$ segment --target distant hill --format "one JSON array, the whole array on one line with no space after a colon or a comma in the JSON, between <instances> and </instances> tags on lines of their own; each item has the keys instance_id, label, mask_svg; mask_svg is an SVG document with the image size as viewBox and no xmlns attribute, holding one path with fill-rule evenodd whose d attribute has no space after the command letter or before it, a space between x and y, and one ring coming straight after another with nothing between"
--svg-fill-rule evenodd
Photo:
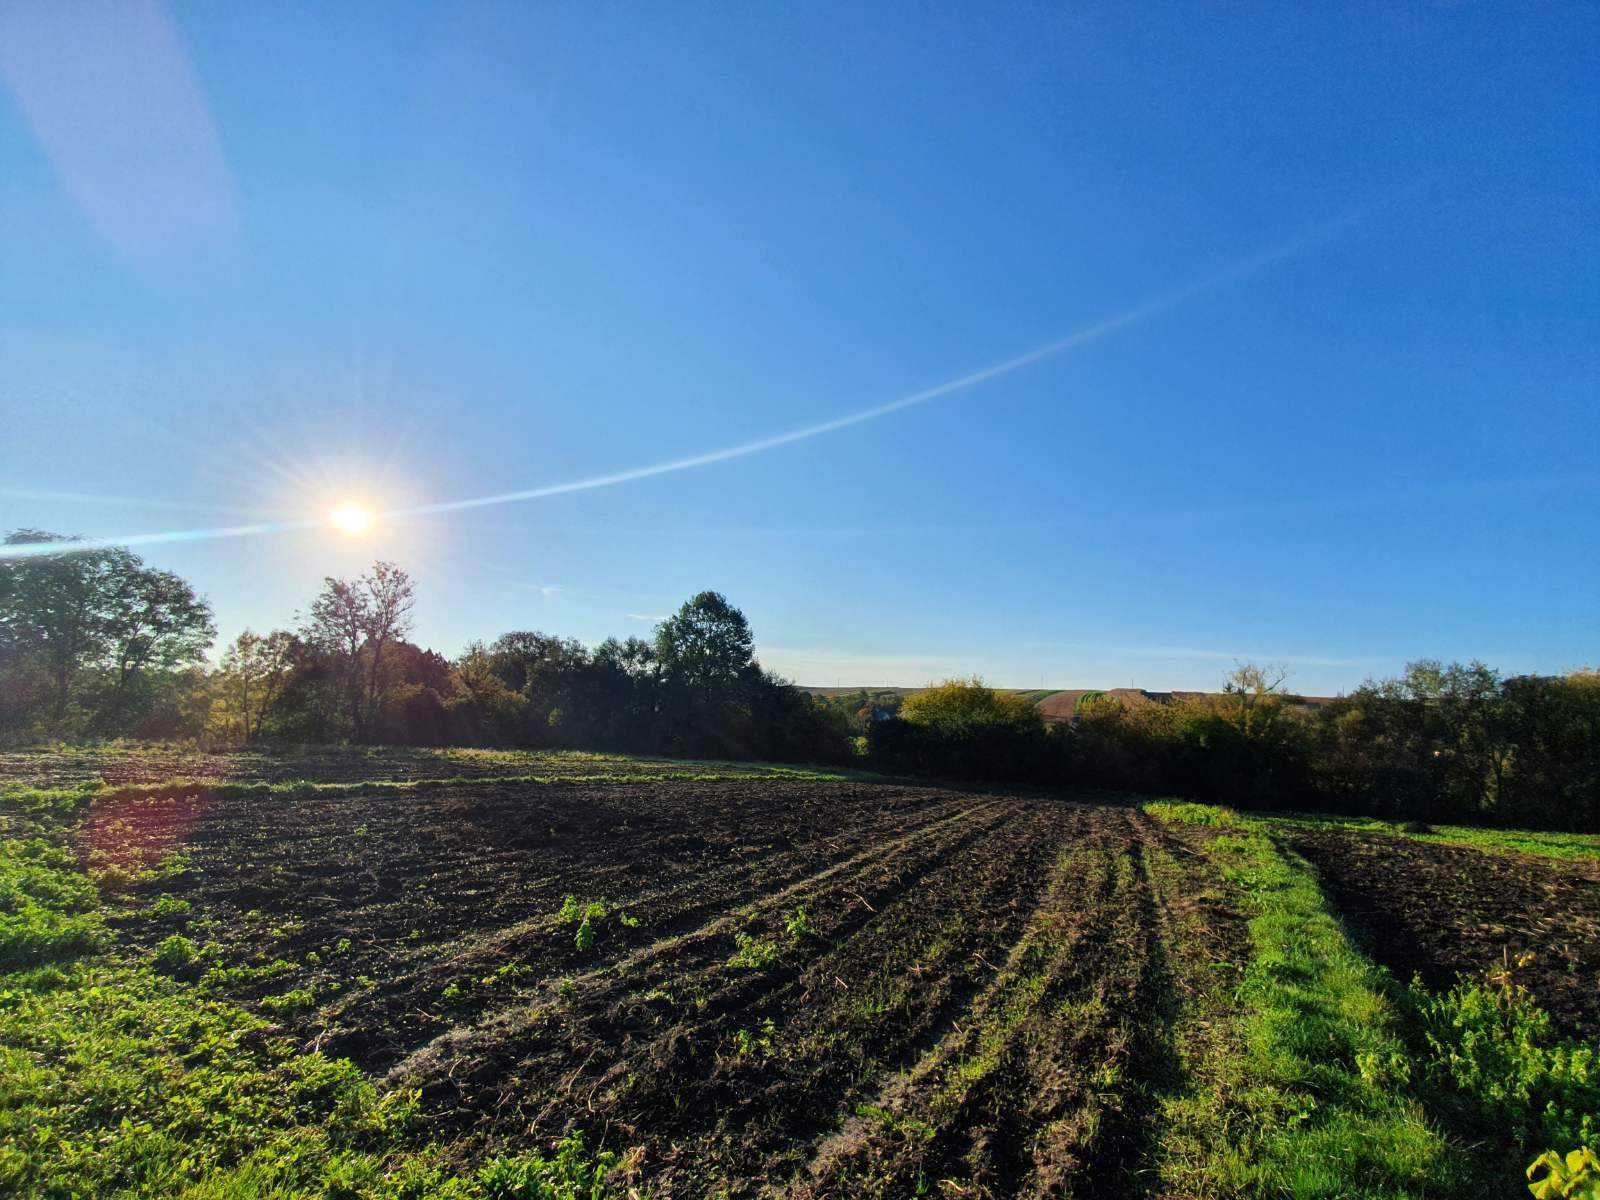
<instances>
[{"instance_id":1,"label":"distant hill","mask_svg":"<svg viewBox=\"0 0 1600 1200\"><path fill-rule=\"evenodd\" d=\"M1152 691L1136 688L1122 687L1103 689L996 689L1026 696L1035 703L1046 721L1063 723L1072 720L1084 698L1090 696L1104 696L1118 701L1130 708L1153 704L1164 704L1191 697L1222 694L1190 691ZM908 687L804 687L805 691L824 697L849 696L864 692L872 701L891 696L902 698L924 689ZM1331 702L1335 698L1324 696L1303 696L1290 694L1289 698L1293 704L1310 709L1318 708Z\"/></svg>"}]
</instances>

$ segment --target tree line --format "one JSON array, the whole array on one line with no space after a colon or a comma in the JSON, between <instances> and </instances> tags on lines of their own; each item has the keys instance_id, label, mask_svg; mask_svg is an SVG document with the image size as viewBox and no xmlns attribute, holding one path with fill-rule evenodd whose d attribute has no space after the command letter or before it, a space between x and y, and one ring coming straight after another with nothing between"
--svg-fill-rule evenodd
<instances>
[{"instance_id":1,"label":"tree line","mask_svg":"<svg viewBox=\"0 0 1600 1200\"><path fill-rule=\"evenodd\" d=\"M273 741L600 749L681 756L841 762L851 753L843 716L758 664L747 618L718 592L701 592L658 626L652 639L608 639L591 649L574 640L535 631L511 631L489 643L474 643L453 660L410 641L415 585L406 570L382 561L355 579L328 578L291 627L260 634L247 629L223 649L214 667L206 662L217 632L211 609L183 579L150 568L126 549L88 550L0 560L0 741L16 744L47 738L119 737L195 740L218 746ZM5 539L8 545L71 542L54 534L24 529Z\"/></svg>"},{"instance_id":2,"label":"tree line","mask_svg":"<svg viewBox=\"0 0 1600 1200\"><path fill-rule=\"evenodd\" d=\"M415 583L403 569L382 561L354 580L330 578L288 629L241 633L208 665L216 630L211 610L186 582L122 549L89 550L0 560L0 742L107 737L195 740L212 746L268 742L337 742L593 749L669 755L858 765L893 774L1170 794L1251 808L1312 809L1396 818L1600 831L1600 672L1505 677L1481 664L1413 663L1399 678L1369 682L1336 700L1311 705L1285 692L1282 674L1247 664L1232 672L1222 691L1129 705L1114 697L1087 695L1070 722L1047 725L1029 698L959 679L904 697L883 690L817 698L759 666L746 617L717 592L701 592L658 626L652 638L608 639L593 647L539 631L513 631L448 658L410 641ZM11 545L66 542L58 535L23 529L5 539Z\"/></svg>"},{"instance_id":3,"label":"tree line","mask_svg":"<svg viewBox=\"0 0 1600 1200\"><path fill-rule=\"evenodd\" d=\"M1563 676L1503 676L1480 663L1448 664L1427 660L1411 663L1399 678L1366 682L1348 695L1311 705L1285 691L1282 673L1247 664L1230 674L1221 693L1195 694L1131 705L1109 695L1086 695L1070 723L1046 725L1036 706L973 681L953 681L907 698L898 714L864 724L868 759L882 770L935 776L1102 788L1179 796L1244 808L1323 811L1425 822L1489 824L1600 832L1600 671L1578 670Z\"/></svg>"}]
</instances>

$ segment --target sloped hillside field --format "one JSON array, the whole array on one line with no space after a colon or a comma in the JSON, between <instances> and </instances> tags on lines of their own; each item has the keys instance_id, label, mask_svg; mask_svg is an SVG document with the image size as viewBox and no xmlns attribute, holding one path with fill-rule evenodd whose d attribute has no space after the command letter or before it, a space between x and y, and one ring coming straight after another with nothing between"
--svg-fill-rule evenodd
<instances>
[{"instance_id":1,"label":"sloped hillside field","mask_svg":"<svg viewBox=\"0 0 1600 1200\"><path fill-rule=\"evenodd\" d=\"M0 1117L0 1184L19 1195L194 1195L976 1197L1278 1194L1319 1153L1335 1195L1456 1195L1437 1163L1452 1135L1394 1077L1355 1064L1404 1058L1405 1040L1377 969L1355 954L1319 901L1311 866L1225 811L988 793L702 764L484 758L451 775L377 756L367 762L391 778L361 778L359 761L325 762L322 783L282 784L291 768L265 761L160 764L178 784L148 779L149 763L120 763L97 784L76 761L53 791L35 759L11 764L34 788L11 791L5 814L12 872L0 1030L12 1117ZM1287 895L1309 905L1287 949L1267 927Z\"/></svg>"}]
</instances>

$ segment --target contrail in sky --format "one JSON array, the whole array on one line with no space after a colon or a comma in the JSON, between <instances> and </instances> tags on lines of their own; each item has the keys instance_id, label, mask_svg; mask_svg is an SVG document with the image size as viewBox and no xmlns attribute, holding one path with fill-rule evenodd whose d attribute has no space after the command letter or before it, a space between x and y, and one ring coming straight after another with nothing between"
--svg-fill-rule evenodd
<instances>
[{"instance_id":1,"label":"contrail in sky","mask_svg":"<svg viewBox=\"0 0 1600 1200\"><path fill-rule=\"evenodd\" d=\"M1203 278L1155 296L1127 310L1014 357L883 404L849 413L823 422L708 452L579 480L474 498L399 509L387 515L398 517L431 514L498 505L602 488L749 456L861 424L971 388L1100 339L1169 310L1202 293L1262 269L1335 234L1367 212L1360 209L1300 235L1276 247L1251 256Z\"/></svg>"},{"instance_id":2,"label":"contrail in sky","mask_svg":"<svg viewBox=\"0 0 1600 1200\"><path fill-rule=\"evenodd\" d=\"M797 429L695 455L561 483L479 497L389 510L381 516L393 519L487 507L609 487L758 454L874 420L969 389L1098 340L1170 310L1203 293L1252 274L1326 240L1367 215L1377 205L1368 205L1308 230L1276 246L1240 260L1203 278L1156 295L1126 310L1019 355L891 401ZM135 546L283 532L326 524L322 519L309 518L205 529L0 547L0 559L41 556L121 546Z\"/></svg>"}]
</instances>

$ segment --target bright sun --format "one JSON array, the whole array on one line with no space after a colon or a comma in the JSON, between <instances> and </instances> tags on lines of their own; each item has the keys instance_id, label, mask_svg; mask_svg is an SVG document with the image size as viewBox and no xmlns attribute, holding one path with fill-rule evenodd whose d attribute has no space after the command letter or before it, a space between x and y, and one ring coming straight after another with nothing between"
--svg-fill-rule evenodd
<instances>
[{"instance_id":1,"label":"bright sun","mask_svg":"<svg viewBox=\"0 0 1600 1200\"><path fill-rule=\"evenodd\" d=\"M363 535L370 531L374 522L374 514L370 508L357 503L344 503L333 509L329 515L330 522L341 532L352 537Z\"/></svg>"}]
</instances>

